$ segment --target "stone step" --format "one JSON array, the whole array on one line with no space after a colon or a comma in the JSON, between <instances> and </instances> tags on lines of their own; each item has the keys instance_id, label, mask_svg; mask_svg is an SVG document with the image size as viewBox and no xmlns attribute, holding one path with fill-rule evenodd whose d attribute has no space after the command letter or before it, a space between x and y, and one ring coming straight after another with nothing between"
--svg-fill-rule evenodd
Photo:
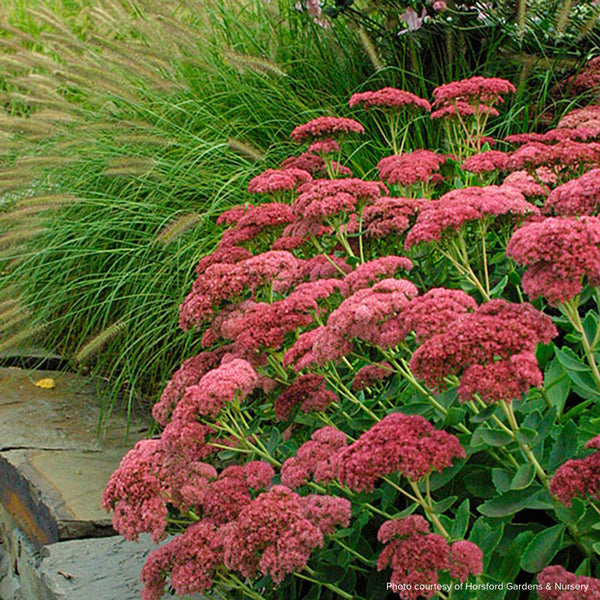
<instances>
[{"instance_id":1,"label":"stone step","mask_svg":"<svg viewBox=\"0 0 600 600\"><path fill-rule=\"evenodd\" d=\"M0 556L0 600L85 600L92 597L96 600L132 600L140 598L140 572L145 558L152 546L148 541L141 545L124 542L110 527L110 518L101 507L101 496L108 479L124 455L147 430L148 423L136 418L128 424L124 415L112 414L100 438L97 433L101 412L96 385L72 373L24 370L17 368L0 368ZM53 388L38 387L36 383L44 379L52 379ZM128 565L130 572L125 578L124 565ZM93 591L84 596L83 587Z\"/></svg>"}]
</instances>

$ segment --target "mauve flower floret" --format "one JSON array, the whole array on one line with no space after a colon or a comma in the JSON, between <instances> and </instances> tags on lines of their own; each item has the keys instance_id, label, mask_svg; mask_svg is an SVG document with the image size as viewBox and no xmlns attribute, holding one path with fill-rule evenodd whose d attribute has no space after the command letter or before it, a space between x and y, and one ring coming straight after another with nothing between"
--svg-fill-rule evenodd
<instances>
[{"instance_id":1,"label":"mauve flower floret","mask_svg":"<svg viewBox=\"0 0 600 600\"><path fill-rule=\"evenodd\" d=\"M517 217L540 214L538 208L526 201L523 195L518 191L509 187L497 186L473 187L453 190L445 194L438 199L422 205L415 224L405 239L405 247L409 248L419 243L440 241L444 233L450 230L457 231L467 222L483 219L487 216L511 215Z\"/></svg>"},{"instance_id":2,"label":"mauve flower floret","mask_svg":"<svg viewBox=\"0 0 600 600\"><path fill-rule=\"evenodd\" d=\"M382 524L378 532L378 540L386 545L377 559L377 568L379 572L390 566L392 570L390 582L398 587L398 595L404 600L416 600L421 597L430 598L438 595L436 588L439 584L439 571L449 571L451 576L464 582L470 574L480 574L482 570L482 552L476 545L466 541L457 542L451 546L441 535L429 533L429 524L420 515L411 515L404 518L387 521Z\"/></svg>"},{"instance_id":3,"label":"mauve flower floret","mask_svg":"<svg viewBox=\"0 0 600 600\"><path fill-rule=\"evenodd\" d=\"M496 150L488 150L474 155L466 159L461 166L461 169L467 171L479 174L486 172L501 171L505 169L508 159L508 154L504 152Z\"/></svg>"},{"instance_id":4,"label":"mauve flower floret","mask_svg":"<svg viewBox=\"0 0 600 600\"><path fill-rule=\"evenodd\" d=\"M523 391L524 381L528 381L533 385L540 381L539 367L533 365L531 355L522 356L511 364L510 358L525 353L533 353L538 343L548 344L558 333L550 317L538 311L528 303L512 304L502 299L496 299L483 304L476 311L459 316L445 332L431 337L416 350L411 359L410 366L414 374L425 381L429 387L443 389L448 375L462 375L463 371L467 377L461 393L461 400L468 400L467 393L482 392L488 402L513 399L516 388L519 396ZM477 371L480 378L468 374ZM505 366L500 361L509 361Z\"/></svg>"},{"instance_id":5,"label":"mauve flower floret","mask_svg":"<svg viewBox=\"0 0 600 600\"><path fill-rule=\"evenodd\" d=\"M390 376L394 373L393 367L387 362L379 363L368 364L360 368L357 372L352 383L352 389L359 391L365 389Z\"/></svg>"},{"instance_id":6,"label":"mauve flower floret","mask_svg":"<svg viewBox=\"0 0 600 600\"><path fill-rule=\"evenodd\" d=\"M346 298L359 290L370 287L379 280L390 278L394 276L399 269L410 271L413 266L412 261L406 257L387 255L362 264L356 267L356 269L348 274L343 281L342 293Z\"/></svg>"},{"instance_id":7,"label":"mauve flower floret","mask_svg":"<svg viewBox=\"0 0 600 600\"><path fill-rule=\"evenodd\" d=\"M412 282L402 279L385 279L366 289L361 289L348 298L336 309L331 313L327 322L327 331L346 339L357 338L382 347L391 347L397 345L405 336L407 332L398 319L398 315L411 298L418 295L418 291Z\"/></svg>"},{"instance_id":8,"label":"mauve flower floret","mask_svg":"<svg viewBox=\"0 0 600 600\"><path fill-rule=\"evenodd\" d=\"M469 541L464 540L460 540L453 543L450 548L450 564L449 573L452 578L457 579L462 582L466 581L469 575L480 575L483 570L483 553L477 545Z\"/></svg>"},{"instance_id":9,"label":"mauve flower floret","mask_svg":"<svg viewBox=\"0 0 600 600\"><path fill-rule=\"evenodd\" d=\"M362 227L368 237L379 238L391 235L397 235L402 233L410 227L412 221L419 211L422 204L428 202L420 199L413 199L398 197L389 197L385 196L377 199L373 204L365 206L362 216Z\"/></svg>"},{"instance_id":10,"label":"mauve flower floret","mask_svg":"<svg viewBox=\"0 0 600 600\"><path fill-rule=\"evenodd\" d=\"M192 420L200 416L216 417L225 405L235 399L243 400L259 385L259 377L251 364L242 359L237 358L208 372L197 385L189 387L173 412L173 419L188 419Z\"/></svg>"},{"instance_id":11,"label":"mauve flower floret","mask_svg":"<svg viewBox=\"0 0 600 600\"><path fill-rule=\"evenodd\" d=\"M334 496L315 494L302 497L301 501L307 518L320 529L325 536L335 532L336 527L348 527L351 515L351 502L347 499Z\"/></svg>"},{"instance_id":12,"label":"mauve flower floret","mask_svg":"<svg viewBox=\"0 0 600 600\"><path fill-rule=\"evenodd\" d=\"M582 498L588 498L593 501L600 499L600 451L596 452L582 459L569 459L559 467L550 482L550 491L561 502L570 507L573 499L577 497ZM587 448L598 449L600 436L596 436L587 444Z\"/></svg>"},{"instance_id":13,"label":"mauve flower floret","mask_svg":"<svg viewBox=\"0 0 600 600\"><path fill-rule=\"evenodd\" d=\"M329 117L323 116L312 120L295 128L290 135L291 139L299 143L308 138L315 138L330 137L352 133L364 133L364 127L358 122L353 119L340 117Z\"/></svg>"},{"instance_id":14,"label":"mauve flower floret","mask_svg":"<svg viewBox=\"0 0 600 600\"><path fill-rule=\"evenodd\" d=\"M594 142L586 143L569 140L565 140L552 145L536 142L530 142L520 147L510 154L506 164L506 170L525 170L532 171L541 166L551 167L558 171L563 172L570 168L583 169L596 165L600 162L600 144Z\"/></svg>"},{"instance_id":15,"label":"mauve flower floret","mask_svg":"<svg viewBox=\"0 0 600 600\"><path fill-rule=\"evenodd\" d=\"M360 436L355 442L339 453L338 479L344 484L356 491L372 491L376 481L383 476L398 473L416 482L434 471L440 471L450 466L455 458L464 458L466 454L457 438L447 432L435 429L426 419L417 415L405 415L401 413L392 413L385 417Z\"/></svg>"},{"instance_id":16,"label":"mauve flower floret","mask_svg":"<svg viewBox=\"0 0 600 600\"><path fill-rule=\"evenodd\" d=\"M574 216L583 215L594 216L600 211L600 168L596 168L589 171L580 177L569 181L555 188L549 195L542 210L543 213L549 215L570 215Z\"/></svg>"},{"instance_id":17,"label":"mauve flower floret","mask_svg":"<svg viewBox=\"0 0 600 600\"><path fill-rule=\"evenodd\" d=\"M412 107L430 111L431 107L430 103L426 100L410 92L390 87L386 87L375 91L369 91L353 94L350 99L349 104L351 108L358 105L362 105L366 109L374 107L391 108Z\"/></svg>"},{"instance_id":18,"label":"mauve flower floret","mask_svg":"<svg viewBox=\"0 0 600 600\"><path fill-rule=\"evenodd\" d=\"M580 108L574 109L565 114L560 120L558 124L558 128L570 128L577 129L581 128L600 129L600 105L593 104Z\"/></svg>"},{"instance_id":19,"label":"mauve flower floret","mask_svg":"<svg viewBox=\"0 0 600 600\"><path fill-rule=\"evenodd\" d=\"M550 188L539 180L539 177L534 177L525 170L521 170L519 171L515 171L507 175L501 185L501 187L510 187L518 191L526 197L546 197L550 192Z\"/></svg>"},{"instance_id":20,"label":"mauve flower floret","mask_svg":"<svg viewBox=\"0 0 600 600\"><path fill-rule=\"evenodd\" d=\"M320 220L328 216L332 216L342 212L348 213L353 211L359 201L372 202L388 191L386 187L379 182L351 178L342 180L331 180L321 179L302 185L297 189L300 193L292 205L292 210L299 218L304 219Z\"/></svg>"},{"instance_id":21,"label":"mauve flower floret","mask_svg":"<svg viewBox=\"0 0 600 600\"><path fill-rule=\"evenodd\" d=\"M347 446L347 438L344 433L332 426L326 426L312 433L311 439L300 446L295 456L288 458L283 464L281 470L281 482L292 489L296 489L306 483L312 477L317 483L327 483L333 480L338 466L338 455L341 449Z\"/></svg>"},{"instance_id":22,"label":"mauve flower floret","mask_svg":"<svg viewBox=\"0 0 600 600\"><path fill-rule=\"evenodd\" d=\"M235 521L228 525L224 533L224 561L227 568L240 572L244 577L253 578L260 574L271 576L275 584L280 584L288 574L301 570L307 565L312 549L323 546L323 534L319 528L308 519L300 497L285 486L278 485L261 494L249 504L244 507Z\"/></svg>"},{"instance_id":23,"label":"mauve flower floret","mask_svg":"<svg viewBox=\"0 0 600 600\"><path fill-rule=\"evenodd\" d=\"M274 402L275 418L280 421L287 421L297 406L303 412L321 411L326 409L329 405L337 401L337 397L332 391L325 388L325 380L322 375L312 374L308 374L300 377L288 386L282 391Z\"/></svg>"},{"instance_id":24,"label":"mauve flower floret","mask_svg":"<svg viewBox=\"0 0 600 600\"><path fill-rule=\"evenodd\" d=\"M153 541L157 543L165 537L167 521L167 499L171 490L162 476L162 467L164 460L163 446L160 440L140 440L122 459L118 468L111 476L102 496L102 504L106 511L113 510L113 527L126 539L136 541L140 533L151 533Z\"/></svg>"},{"instance_id":25,"label":"mauve flower floret","mask_svg":"<svg viewBox=\"0 0 600 600\"><path fill-rule=\"evenodd\" d=\"M208 521L200 521L190 525L184 532L150 554L142 570L141 578L145 586L142 592L142 600L159 600L165 593L167 572L170 573L170 584L177 595L184 595L204 592L212 587L216 569L223 563L223 540L221 534L214 524Z\"/></svg>"},{"instance_id":26,"label":"mauve flower floret","mask_svg":"<svg viewBox=\"0 0 600 600\"><path fill-rule=\"evenodd\" d=\"M414 331L417 339L421 343L434 336L443 333L449 329L457 318L465 313L474 312L477 308L477 304L473 298L461 290L457 290L442 288L433 288L424 294L411 299L409 303L403 308L400 317L407 331Z\"/></svg>"},{"instance_id":27,"label":"mauve flower floret","mask_svg":"<svg viewBox=\"0 0 600 600\"><path fill-rule=\"evenodd\" d=\"M326 139L318 140L309 145L307 151L310 153L321 155L327 154L338 153L340 152L340 147L337 141L333 139L327 138Z\"/></svg>"},{"instance_id":28,"label":"mauve flower floret","mask_svg":"<svg viewBox=\"0 0 600 600\"><path fill-rule=\"evenodd\" d=\"M251 180L248 186L248 192L258 194L266 194L284 191L292 191L297 185L312 180L312 175L303 169L293 168L280 169L282 170L272 169L268 169Z\"/></svg>"},{"instance_id":29,"label":"mauve flower floret","mask_svg":"<svg viewBox=\"0 0 600 600\"><path fill-rule=\"evenodd\" d=\"M420 149L408 153L386 157L381 160L377 166L381 180L389 184L396 184L404 186L409 186L418 182L426 183L435 181L441 165L447 161L448 155L441 155L433 151Z\"/></svg>"},{"instance_id":30,"label":"mauve flower floret","mask_svg":"<svg viewBox=\"0 0 600 600\"><path fill-rule=\"evenodd\" d=\"M585 277L593 285L600 283L600 217L590 217L584 216L580 218L570 217L550 217L538 222L525 224L514 233L507 246L506 253L518 263L529 267L522 279L523 290L533 299L543 296L553 305L557 305L570 299L581 292Z\"/></svg>"},{"instance_id":31,"label":"mauve flower floret","mask_svg":"<svg viewBox=\"0 0 600 600\"><path fill-rule=\"evenodd\" d=\"M600 600L600 580L595 578L584 576L579 576L566 570L564 567L557 565L552 565L543 569L537 576L537 582L541 586L538 592L540 600Z\"/></svg>"},{"instance_id":32,"label":"mauve flower floret","mask_svg":"<svg viewBox=\"0 0 600 600\"><path fill-rule=\"evenodd\" d=\"M198 384L204 375L219 365L223 356L224 347L214 351L205 351L195 356L185 360L181 366L174 374L165 387L161 395L160 401L155 404L152 409L152 414L154 418L160 425L165 426L169 420L174 408L181 398L188 387Z\"/></svg>"},{"instance_id":33,"label":"mauve flower floret","mask_svg":"<svg viewBox=\"0 0 600 600\"><path fill-rule=\"evenodd\" d=\"M476 101L485 104L492 105L498 102L504 102L502 96L508 93L514 93L516 90L515 86L507 80L498 78L489 78L478 76L453 82L439 86L433 90L434 101L434 106L461 100L471 102Z\"/></svg>"}]
</instances>

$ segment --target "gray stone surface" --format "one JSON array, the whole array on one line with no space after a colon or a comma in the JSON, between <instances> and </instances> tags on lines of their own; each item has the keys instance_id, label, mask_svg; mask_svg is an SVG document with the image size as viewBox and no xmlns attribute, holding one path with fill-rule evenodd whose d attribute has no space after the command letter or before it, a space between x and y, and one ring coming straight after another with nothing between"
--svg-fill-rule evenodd
<instances>
[{"instance_id":1,"label":"gray stone surface","mask_svg":"<svg viewBox=\"0 0 600 600\"><path fill-rule=\"evenodd\" d=\"M119 537L68 541L46 546L47 555L42 560L39 571L43 593L53 600L140 600L142 587L140 575L142 567L150 551L156 547L148 538L141 538L139 543L129 542Z\"/></svg>"},{"instance_id":2,"label":"gray stone surface","mask_svg":"<svg viewBox=\"0 0 600 600\"><path fill-rule=\"evenodd\" d=\"M97 435L100 412L97 390L90 382L73 374L44 371L30 371L9 367L0 369L0 600L139 600L141 592L140 573L148 553L154 546L148 538L139 544L128 542L115 535L110 525L110 518L101 507L101 496L106 484L122 457L147 430L147 422L133 419L126 438L127 425L125 417L113 414L102 436ZM36 382L46 378L54 379L54 387L46 389L35 386Z\"/></svg>"},{"instance_id":3,"label":"gray stone surface","mask_svg":"<svg viewBox=\"0 0 600 600\"><path fill-rule=\"evenodd\" d=\"M99 402L94 386L88 381L71 373L28 371L16 368L2 368L0 372L0 502L26 534L39 545L54 543L60 540L111 534L110 518L101 507L102 492L111 474L118 466L121 459L146 428L146 424L138 420L131 423L130 434L126 439L127 423L124 417L113 414L103 435L99 437L97 431L100 414ZM54 387L46 389L36 386L36 382L50 377L54 382Z\"/></svg>"}]
</instances>

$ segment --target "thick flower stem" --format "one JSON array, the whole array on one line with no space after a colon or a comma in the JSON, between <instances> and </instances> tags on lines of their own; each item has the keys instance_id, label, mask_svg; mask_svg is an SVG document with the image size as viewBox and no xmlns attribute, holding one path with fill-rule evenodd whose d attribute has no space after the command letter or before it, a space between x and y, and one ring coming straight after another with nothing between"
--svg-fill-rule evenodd
<instances>
[{"instance_id":1,"label":"thick flower stem","mask_svg":"<svg viewBox=\"0 0 600 600\"><path fill-rule=\"evenodd\" d=\"M579 303L579 297L577 296L561 305L562 311L565 315L571 324L581 337L581 342L586 358L591 370L596 385L600 390L600 371L591 346L586 334L578 309Z\"/></svg>"},{"instance_id":2,"label":"thick flower stem","mask_svg":"<svg viewBox=\"0 0 600 600\"><path fill-rule=\"evenodd\" d=\"M341 378L334 365L330 365L330 374L334 376L334 381L329 380L330 384L335 387L335 391L344 396L354 404L358 406L367 414L377 422L381 419L367 407L346 387Z\"/></svg>"},{"instance_id":3,"label":"thick flower stem","mask_svg":"<svg viewBox=\"0 0 600 600\"><path fill-rule=\"evenodd\" d=\"M300 578L319 585L326 587L346 600L353 600L353 596L338 587L334 584L321 582L315 579L315 572L309 567L307 566L303 569L310 575L305 575L299 572L295 572L294 575Z\"/></svg>"},{"instance_id":4,"label":"thick flower stem","mask_svg":"<svg viewBox=\"0 0 600 600\"><path fill-rule=\"evenodd\" d=\"M513 410L511 404L503 400L499 403L515 436L515 439L529 463L533 466L540 481L546 489L549 489L549 484L548 477L546 473L535 456L528 444L522 442L519 438L520 428Z\"/></svg>"},{"instance_id":5,"label":"thick flower stem","mask_svg":"<svg viewBox=\"0 0 600 600\"><path fill-rule=\"evenodd\" d=\"M488 293L473 271L467 257L467 261L466 265L459 249L455 249L460 258L455 257L452 253L439 248L438 248L444 257L446 257L462 276L466 278L479 292L485 301L489 301L490 298Z\"/></svg>"},{"instance_id":6,"label":"thick flower stem","mask_svg":"<svg viewBox=\"0 0 600 600\"><path fill-rule=\"evenodd\" d=\"M486 238L487 230L487 225L484 221L480 221L481 244L482 248L482 260L484 276L485 288L489 298L490 292L490 284L488 264L487 255Z\"/></svg>"},{"instance_id":7,"label":"thick flower stem","mask_svg":"<svg viewBox=\"0 0 600 600\"><path fill-rule=\"evenodd\" d=\"M406 360L402 357L394 358L388 353L383 353L389 361L404 378L416 389L425 396L430 404L445 417L447 417L448 413L447 409L438 402L431 392L424 387L414 376ZM469 434L473 433L462 423L459 423L456 427L463 433Z\"/></svg>"},{"instance_id":8,"label":"thick flower stem","mask_svg":"<svg viewBox=\"0 0 600 600\"><path fill-rule=\"evenodd\" d=\"M437 515L436 515L430 502L425 499L418 488L417 484L413 480L408 479L410 485L416 497L419 504L423 509L431 521L442 535L448 540L450 539L450 535L440 521Z\"/></svg>"}]
</instances>

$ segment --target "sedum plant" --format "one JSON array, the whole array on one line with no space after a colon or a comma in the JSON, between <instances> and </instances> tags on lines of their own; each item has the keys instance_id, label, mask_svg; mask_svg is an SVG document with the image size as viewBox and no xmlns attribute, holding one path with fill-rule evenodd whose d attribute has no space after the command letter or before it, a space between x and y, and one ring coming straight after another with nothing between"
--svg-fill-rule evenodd
<instances>
[{"instance_id":1,"label":"sedum plant","mask_svg":"<svg viewBox=\"0 0 600 600\"><path fill-rule=\"evenodd\" d=\"M600 594L600 477L599 279L600 275L600 127L589 124L597 109L573 111L558 127L543 134L520 134L496 141L485 130L513 85L506 80L474 78L437 87L433 107L425 100L393 88L361 93L350 100L358 118L317 117L290 132L302 150L249 181L248 189L257 199L222 212L216 223L224 228L219 246L198 263L196 280L179 309L179 326L202 335L202 352L186 360L165 388L152 413L163 431L159 438L138 442L111 477L104 494L104 507L114 510L114 527L129 540L149 532L156 542L172 537L150 554L142 572L144 600L205 592L219 598L276 598L415 599L524 598L551 600L595 598ZM354 138L372 135L358 120L364 110L382 112L377 121L392 153L360 179L343 163ZM407 110L426 111L446 134L445 146L403 151L395 113Z\"/></svg>"}]
</instances>

